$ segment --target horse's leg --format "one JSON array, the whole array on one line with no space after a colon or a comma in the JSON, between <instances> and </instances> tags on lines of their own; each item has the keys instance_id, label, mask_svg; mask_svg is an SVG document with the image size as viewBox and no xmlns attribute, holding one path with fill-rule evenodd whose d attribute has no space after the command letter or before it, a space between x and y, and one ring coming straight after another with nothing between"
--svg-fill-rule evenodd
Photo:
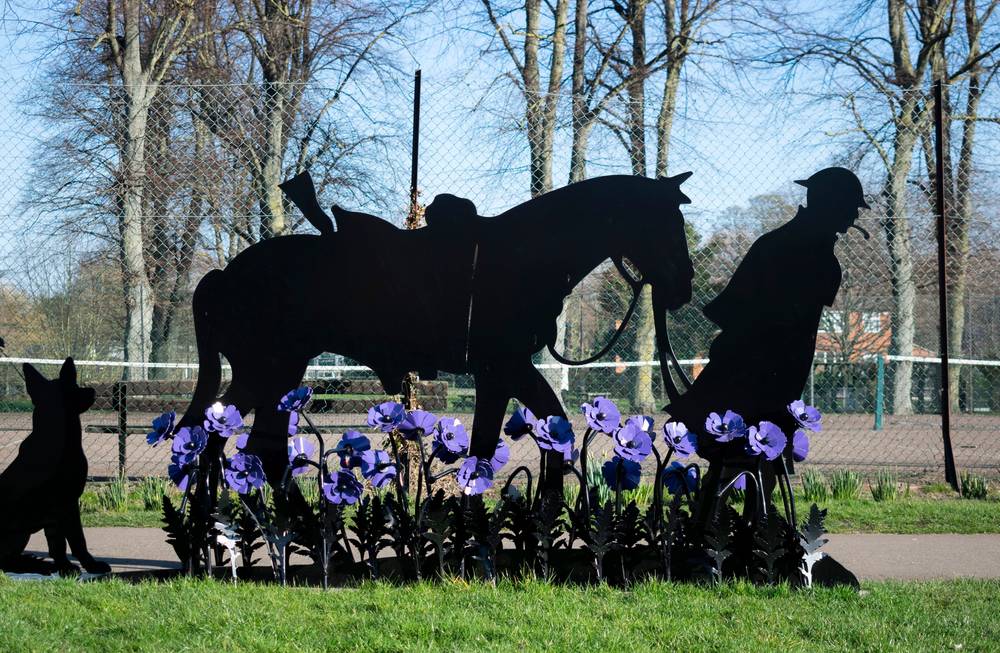
<instances>
[{"instance_id":1,"label":"horse's leg","mask_svg":"<svg viewBox=\"0 0 1000 653\"><path fill-rule=\"evenodd\" d=\"M518 367L510 379L513 395L520 401L539 419L544 419L549 416L566 416L562 403L545 378L529 361ZM542 489L547 492L554 491L561 495L563 486L563 453L548 451L544 455L545 475L545 483Z\"/></svg>"},{"instance_id":2,"label":"horse's leg","mask_svg":"<svg viewBox=\"0 0 1000 653\"><path fill-rule=\"evenodd\" d=\"M274 488L279 486L288 463L287 446L289 413L278 411L277 406L283 394L298 387L302 380L308 363L308 359L292 362L269 361L265 360L241 384L245 384L246 390L238 389L237 392L245 392L251 397L245 400L254 408L254 426L246 449L260 458L268 481ZM234 386L237 379L234 371Z\"/></svg>"},{"instance_id":3,"label":"horse's leg","mask_svg":"<svg viewBox=\"0 0 1000 653\"><path fill-rule=\"evenodd\" d=\"M500 431L508 401L511 395L505 374L490 371L475 373L475 391L476 389L473 429L469 451L470 455L488 459L492 458L500 438Z\"/></svg>"}]
</instances>

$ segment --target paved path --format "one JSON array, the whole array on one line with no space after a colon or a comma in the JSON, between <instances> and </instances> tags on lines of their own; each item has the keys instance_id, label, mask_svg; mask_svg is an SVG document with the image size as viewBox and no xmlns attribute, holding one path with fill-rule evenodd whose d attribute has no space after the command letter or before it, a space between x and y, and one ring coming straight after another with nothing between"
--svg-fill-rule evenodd
<instances>
[{"instance_id":1,"label":"paved path","mask_svg":"<svg viewBox=\"0 0 1000 653\"><path fill-rule=\"evenodd\" d=\"M923 535L871 534L840 534L830 536L830 543L823 549L864 580L899 579L907 580L947 579L964 577L1000 579L1000 534L966 535L933 534ZM173 551L165 541L163 530L148 528L106 527L86 529L89 548L94 555L110 563L117 572L176 568L178 564ZM45 551L44 538L37 534L29 542L29 550L42 555Z\"/></svg>"}]
</instances>

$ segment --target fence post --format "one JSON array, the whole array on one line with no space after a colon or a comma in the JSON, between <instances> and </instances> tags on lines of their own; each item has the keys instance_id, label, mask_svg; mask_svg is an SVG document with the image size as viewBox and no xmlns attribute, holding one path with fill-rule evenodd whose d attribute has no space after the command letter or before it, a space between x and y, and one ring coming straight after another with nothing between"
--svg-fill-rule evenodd
<instances>
[{"instance_id":1,"label":"fence post","mask_svg":"<svg viewBox=\"0 0 1000 653\"><path fill-rule=\"evenodd\" d=\"M127 455L127 406L126 401L127 389L126 391L127 381L118 381L113 385L112 396L112 405L118 416L118 474L120 478L125 475Z\"/></svg>"},{"instance_id":2,"label":"fence post","mask_svg":"<svg viewBox=\"0 0 1000 653\"><path fill-rule=\"evenodd\" d=\"M947 232L946 225L943 152L943 83L941 79L937 79L934 83L935 168L937 252L938 274L939 333L941 365L940 382L942 421L942 432L944 453L945 479L956 491L960 492L951 441L951 422L948 326L946 260L946 244Z\"/></svg>"},{"instance_id":3,"label":"fence post","mask_svg":"<svg viewBox=\"0 0 1000 653\"><path fill-rule=\"evenodd\" d=\"M418 202L418 173L419 151L420 115L421 89L421 70L417 69L414 75L414 93L413 97L411 159L410 200L410 204L406 227L410 229L419 227Z\"/></svg>"},{"instance_id":4,"label":"fence post","mask_svg":"<svg viewBox=\"0 0 1000 653\"><path fill-rule=\"evenodd\" d=\"M873 428L876 432L882 430L883 426L884 396L885 364L884 356L876 355L876 388L874 426Z\"/></svg>"}]
</instances>

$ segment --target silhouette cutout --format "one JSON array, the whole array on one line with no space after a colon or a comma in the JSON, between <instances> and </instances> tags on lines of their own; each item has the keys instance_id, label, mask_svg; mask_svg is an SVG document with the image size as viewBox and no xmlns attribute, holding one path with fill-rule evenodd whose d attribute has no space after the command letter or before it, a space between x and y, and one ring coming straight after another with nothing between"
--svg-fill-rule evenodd
<instances>
[{"instance_id":1,"label":"silhouette cutout","mask_svg":"<svg viewBox=\"0 0 1000 653\"><path fill-rule=\"evenodd\" d=\"M866 231L854 225L860 208L868 208L860 181L851 171L837 167L824 169L797 183L807 188L807 202L789 222L761 236L751 247L723 291L703 308L704 315L722 329L710 347L709 362L686 393L666 407L672 419L682 421L699 435L699 454L709 460L702 520L709 520L714 493L740 469L749 469L741 442L719 443L704 428L708 413L732 410L742 415L747 426L765 419L777 424L790 439L797 425L786 409L789 403L801 397L807 381L814 354L819 323L824 306L832 306L841 282L841 268L833 248L839 236L854 226L868 238ZM762 473L767 497L775 483L775 465L793 464L786 453L786 459L766 464Z\"/></svg>"},{"instance_id":2,"label":"silhouette cutout","mask_svg":"<svg viewBox=\"0 0 1000 653\"><path fill-rule=\"evenodd\" d=\"M86 482L88 464L82 448L80 415L91 407L95 399L95 390L78 386L76 368L72 359L67 357L56 380L47 380L29 363L23 366L26 388L33 403L32 431L21 444L16 458L0 476L0 567L7 573L44 573L77 571L66 555L67 541L73 554L89 573L109 573L110 565L96 559L88 552L80 519L79 500ZM52 563L23 554L31 534L42 528L45 532Z\"/></svg>"},{"instance_id":3,"label":"silhouette cutout","mask_svg":"<svg viewBox=\"0 0 1000 653\"><path fill-rule=\"evenodd\" d=\"M416 370L423 378L435 378L438 370L475 375L476 403L471 455L491 457L495 449L508 400L514 396L537 415L565 415L559 399L532 363L532 355L555 342L557 317L570 290L603 260L628 258L652 287L655 306L664 311L679 308L690 299L693 274L679 205L690 202L679 186L691 173L660 179L620 176L593 178L547 193L491 218L480 217L471 200L441 194L426 208L427 227L404 231L375 216L332 207L337 229L318 204L311 178L305 172L281 185L283 190L321 235L286 235L256 244L237 255L225 269L208 272L195 289L193 304L200 368L195 394L181 424L198 424L220 389L220 353L233 367L233 379L222 400L245 412L255 409L255 429L248 448L262 458L268 478L278 478L287 463L286 440L287 416L275 410L281 395L300 383L309 360L322 352L340 353L374 369L387 393L400 394L405 373ZM562 459L552 455L545 465L558 469ZM560 473L548 475L554 484L561 483Z\"/></svg>"}]
</instances>

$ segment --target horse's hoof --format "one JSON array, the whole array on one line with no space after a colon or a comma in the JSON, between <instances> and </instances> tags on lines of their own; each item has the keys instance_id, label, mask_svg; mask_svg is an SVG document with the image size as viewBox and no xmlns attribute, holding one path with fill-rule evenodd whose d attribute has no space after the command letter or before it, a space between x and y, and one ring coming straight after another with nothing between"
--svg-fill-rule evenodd
<instances>
[{"instance_id":1,"label":"horse's hoof","mask_svg":"<svg viewBox=\"0 0 1000 653\"><path fill-rule=\"evenodd\" d=\"M93 559L84 563L83 562L84 569L91 574L106 574L112 572L111 566L107 563L103 561Z\"/></svg>"}]
</instances>

